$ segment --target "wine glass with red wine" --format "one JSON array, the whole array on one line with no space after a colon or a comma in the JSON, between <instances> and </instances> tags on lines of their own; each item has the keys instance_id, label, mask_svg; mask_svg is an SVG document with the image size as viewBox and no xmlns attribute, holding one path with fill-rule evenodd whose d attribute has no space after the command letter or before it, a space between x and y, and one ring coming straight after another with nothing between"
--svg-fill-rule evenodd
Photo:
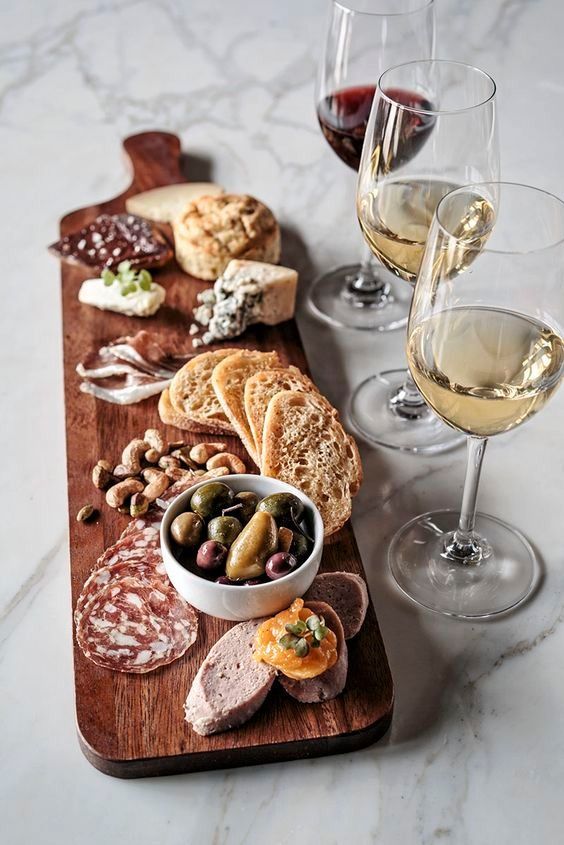
<instances>
[{"instance_id":1,"label":"wine glass with red wine","mask_svg":"<svg viewBox=\"0 0 564 845\"><path fill-rule=\"evenodd\" d=\"M387 67L412 60L432 58L434 50L434 0L333 0L329 20L324 53L320 65L316 89L316 108L320 127L329 144L342 161L355 171L359 169L365 132L379 76ZM311 288L310 301L314 313L333 325L340 327L386 331L406 325L409 298L395 277L375 262L369 249L365 244L360 263L335 268L317 279ZM405 126L404 157L415 156L432 132L432 120L414 119L411 126ZM406 104L415 107L421 103L419 92L405 89L394 93Z\"/></svg>"}]
</instances>

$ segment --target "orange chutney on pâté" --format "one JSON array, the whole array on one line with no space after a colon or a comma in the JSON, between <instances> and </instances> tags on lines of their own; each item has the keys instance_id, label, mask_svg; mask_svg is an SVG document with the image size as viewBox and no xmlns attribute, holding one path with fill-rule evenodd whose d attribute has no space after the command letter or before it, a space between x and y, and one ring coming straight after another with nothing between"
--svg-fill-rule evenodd
<instances>
[{"instance_id":1,"label":"orange chutney on p\u00e2t\u00e9","mask_svg":"<svg viewBox=\"0 0 564 845\"><path fill-rule=\"evenodd\" d=\"M290 607L262 623L256 632L254 658L258 661L262 661L271 665L288 677L297 680L304 680L318 676L334 665L338 657L336 634L326 626L323 618L304 606L304 599L296 598Z\"/></svg>"}]
</instances>

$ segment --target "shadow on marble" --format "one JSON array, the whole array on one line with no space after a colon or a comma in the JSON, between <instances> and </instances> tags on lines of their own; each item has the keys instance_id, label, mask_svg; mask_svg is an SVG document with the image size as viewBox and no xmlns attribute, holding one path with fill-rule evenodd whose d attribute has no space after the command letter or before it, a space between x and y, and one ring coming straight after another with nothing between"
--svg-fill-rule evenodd
<instances>
[{"instance_id":1,"label":"shadow on marble","mask_svg":"<svg viewBox=\"0 0 564 845\"><path fill-rule=\"evenodd\" d=\"M182 173L189 182L214 182L213 173L214 169L213 160L205 156L191 154L182 152L180 159L180 168Z\"/></svg>"}]
</instances>

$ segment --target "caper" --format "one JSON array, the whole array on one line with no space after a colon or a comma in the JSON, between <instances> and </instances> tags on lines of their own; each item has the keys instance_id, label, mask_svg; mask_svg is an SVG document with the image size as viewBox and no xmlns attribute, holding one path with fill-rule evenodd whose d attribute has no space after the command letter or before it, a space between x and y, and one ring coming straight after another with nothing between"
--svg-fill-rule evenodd
<instances>
[{"instance_id":1,"label":"caper","mask_svg":"<svg viewBox=\"0 0 564 845\"><path fill-rule=\"evenodd\" d=\"M221 514L223 509L229 507L232 503L234 496L232 489L227 485L221 482L210 482L197 489L192 496L190 502L191 509L205 520L210 519Z\"/></svg>"},{"instance_id":2,"label":"caper","mask_svg":"<svg viewBox=\"0 0 564 845\"><path fill-rule=\"evenodd\" d=\"M236 494L233 501L233 505L243 504L237 513L233 512L244 525L250 520L256 509L259 500L257 495L253 492L243 491Z\"/></svg>"},{"instance_id":3,"label":"caper","mask_svg":"<svg viewBox=\"0 0 564 845\"><path fill-rule=\"evenodd\" d=\"M170 532L175 542L179 545L185 548L195 547L199 544L204 528L204 522L198 514L191 512L186 512L178 515L171 524Z\"/></svg>"},{"instance_id":4,"label":"caper","mask_svg":"<svg viewBox=\"0 0 564 845\"><path fill-rule=\"evenodd\" d=\"M208 525L208 539L216 541L229 548L240 533L242 529L241 522L234 516L225 515L216 517L211 520Z\"/></svg>"},{"instance_id":5,"label":"caper","mask_svg":"<svg viewBox=\"0 0 564 845\"><path fill-rule=\"evenodd\" d=\"M291 493L276 493L266 497L259 502L256 509L258 511L265 511L271 514L278 523L291 526L299 523L304 511L304 506L302 502L298 497Z\"/></svg>"}]
</instances>

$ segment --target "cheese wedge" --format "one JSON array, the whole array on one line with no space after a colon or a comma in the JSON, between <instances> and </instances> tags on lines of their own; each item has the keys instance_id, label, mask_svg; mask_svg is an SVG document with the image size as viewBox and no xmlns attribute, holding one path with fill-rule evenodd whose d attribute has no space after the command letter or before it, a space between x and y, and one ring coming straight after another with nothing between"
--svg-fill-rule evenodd
<instances>
[{"instance_id":1,"label":"cheese wedge","mask_svg":"<svg viewBox=\"0 0 564 845\"><path fill-rule=\"evenodd\" d=\"M194 182L169 185L149 190L126 199L126 210L131 213L156 222L170 223L183 212L187 205L199 197L207 195L214 196L224 192L222 187L214 183L204 182Z\"/></svg>"},{"instance_id":2,"label":"cheese wedge","mask_svg":"<svg viewBox=\"0 0 564 845\"><path fill-rule=\"evenodd\" d=\"M234 259L230 261L222 275L217 279L212 290L207 290L200 293L197 300L202 304L194 311L194 318L207 329L202 338L202 343L207 344L241 335L249 325L256 323L275 325L292 318L294 314L298 276L297 272L292 269L258 261Z\"/></svg>"}]
</instances>

